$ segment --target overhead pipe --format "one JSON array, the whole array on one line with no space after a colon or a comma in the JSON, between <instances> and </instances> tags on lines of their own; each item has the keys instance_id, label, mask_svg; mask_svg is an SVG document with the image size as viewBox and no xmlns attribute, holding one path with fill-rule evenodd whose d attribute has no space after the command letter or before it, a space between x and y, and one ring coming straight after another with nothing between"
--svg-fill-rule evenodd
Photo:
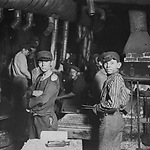
<instances>
[{"instance_id":1,"label":"overhead pipe","mask_svg":"<svg viewBox=\"0 0 150 150\"><path fill-rule=\"evenodd\" d=\"M91 47L92 41L90 40L88 40L87 48L86 59L88 61L89 61L91 52Z\"/></svg>"},{"instance_id":2,"label":"overhead pipe","mask_svg":"<svg viewBox=\"0 0 150 150\"><path fill-rule=\"evenodd\" d=\"M80 10L81 8L81 12L80 15L78 19L78 24L83 26L90 27L92 23L92 21L89 16L87 12L88 12L88 7L86 6L81 6Z\"/></svg>"},{"instance_id":3,"label":"overhead pipe","mask_svg":"<svg viewBox=\"0 0 150 150\"><path fill-rule=\"evenodd\" d=\"M86 27L83 27L83 35L84 39L83 44L82 54L83 58L87 59L86 58L87 51L88 43L88 32Z\"/></svg>"},{"instance_id":4,"label":"overhead pipe","mask_svg":"<svg viewBox=\"0 0 150 150\"><path fill-rule=\"evenodd\" d=\"M77 42L80 42L82 39L82 26L80 25L77 26L77 31L78 37L77 38Z\"/></svg>"},{"instance_id":5,"label":"overhead pipe","mask_svg":"<svg viewBox=\"0 0 150 150\"><path fill-rule=\"evenodd\" d=\"M11 0L7 0L7 2L3 3L4 8L13 8L19 10L24 10L25 12L32 13L40 14L46 16L50 17L52 14L56 14L60 16L60 19L69 21L73 22L78 21L77 18L77 3L72 0L37 0L16 0L18 1ZM89 26L90 23L91 25L91 19L88 15L85 20L84 18L84 14L82 19L81 17L81 20L83 19L84 20L83 22L81 21L81 25L85 26ZM78 23L79 25L80 23L80 22Z\"/></svg>"},{"instance_id":6,"label":"overhead pipe","mask_svg":"<svg viewBox=\"0 0 150 150\"><path fill-rule=\"evenodd\" d=\"M84 37L88 36L89 32L86 26L82 26L82 38L86 38Z\"/></svg>"},{"instance_id":7,"label":"overhead pipe","mask_svg":"<svg viewBox=\"0 0 150 150\"><path fill-rule=\"evenodd\" d=\"M89 61L91 53L91 47L93 39L93 32L91 31L88 35L88 40L87 49L86 56L86 60Z\"/></svg>"},{"instance_id":8,"label":"overhead pipe","mask_svg":"<svg viewBox=\"0 0 150 150\"><path fill-rule=\"evenodd\" d=\"M7 0L7 1L4 6L5 7L10 8L14 8L14 9L18 6L18 2L20 2L20 0L15 1L13 0ZM17 9L18 9L18 8L17 7Z\"/></svg>"},{"instance_id":9,"label":"overhead pipe","mask_svg":"<svg viewBox=\"0 0 150 150\"><path fill-rule=\"evenodd\" d=\"M56 14L60 16L60 19L64 20L73 21L71 22L76 21L76 7L77 3L72 0L0 0L0 7L5 8L10 8L20 10L24 10L26 12L30 13L34 13L50 17L52 14Z\"/></svg>"},{"instance_id":10,"label":"overhead pipe","mask_svg":"<svg viewBox=\"0 0 150 150\"><path fill-rule=\"evenodd\" d=\"M17 29L20 25L21 21L21 10L16 10L14 11L15 19L12 23L11 26L13 29Z\"/></svg>"},{"instance_id":11,"label":"overhead pipe","mask_svg":"<svg viewBox=\"0 0 150 150\"><path fill-rule=\"evenodd\" d=\"M44 34L47 36L51 34L49 33L52 33L55 27L55 19L54 18L55 14L54 14L47 19L49 20L48 24L49 22L48 26L44 32Z\"/></svg>"},{"instance_id":12,"label":"overhead pipe","mask_svg":"<svg viewBox=\"0 0 150 150\"><path fill-rule=\"evenodd\" d=\"M91 29L92 30L94 31L92 32L96 32L102 29L104 21L106 20L106 14L104 10L100 8L96 7L95 8L95 13L91 16L89 16L87 12L89 11L87 10L89 10L87 6L82 6L81 11L82 9L79 19L78 24L83 25L81 26L85 26Z\"/></svg>"},{"instance_id":13,"label":"overhead pipe","mask_svg":"<svg viewBox=\"0 0 150 150\"><path fill-rule=\"evenodd\" d=\"M47 2L47 0L39 0L41 1L38 0L37 4L36 2L36 6L34 10L33 9L33 14L35 11L35 13L39 12L39 11ZM31 10L32 10L32 9L31 8Z\"/></svg>"},{"instance_id":14,"label":"overhead pipe","mask_svg":"<svg viewBox=\"0 0 150 150\"><path fill-rule=\"evenodd\" d=\"M54 13L60 15L60 19L64 20L73 21L73 22L76 21L77 17L76 19L77 12L76 14L77 8L76 9L77 3L72 0L65 0L67 1L61 0L40 0L4 0L0 0L0 7L5 8L12 8L20 10L24 10L28 12L28 7L31 3L33 5L32 9L29 9L30 14L31 13L35 13L43 15L50 16ZM112 3L130 4L145 5L150 5L150 0L94 0L94 2ZM87 27L89 22L91 21L86 21L91 19L89 18L87 18L87 20L85 20L85 24L83 21L81 24L82 26L87 25ZM53 4L57 5L57 7L52 7L52 3ZM82 18L83 20L85 19L83 18Z\"/></svg>"},{"instance_id":15,"label":"overhead pipe","mask_svg":"<svg viewBox=\"0 0 150 150\"><path fill-rule=\"evenodd\" d=\"M53 56L53 58L55 58L55 54L56 50L55 52L56 48L56 46L58 31L58 26L59 16L55 16L54 21L54 29L52 33L51 44L51 52Z\"/></svg>"},{"instance_id":16,"label":"overhead pipe","mask_svg":"<svg viewBox=\"0 0 150 150\"><path fill-rule=\"evenodd\" d=\"M63 32L63 38L62 49L61 56L60 57L62 62L64 62L64 61L66 58L67 44L68 40L69 28L69 22L68 21L64 21Z\"/></svg>"},{"instance_id":17,"label":"overhead pipe","mask_svg":"<svg viewBox=\"0 0 150 150\"><path fill-rule=\"evenodd\" d=\"M90 16L92 16L96 13L95 12L94 0L87 0L88 11Z\"/></svg>"},{"instance_id":18,"label":"overhead pipe","mask_svg":"<svg viewBox=\"0 0 150 150\"><path fill-rule=\"evenodd\" d=\"M81 38L82 36L82 26L80 25L78 25L77 29L78 27L78 38Z\"/></svg>"},{"instance_id":19,"label":"overhead pipe","mask_svg":"<svg viewBox=\"0 0 150 150\"><path fill-rule=\"evenodd\" d=\"M45 4L47 0L0 0L0 7L9 8L17 9L22 10L24 10L28 12L33 12L37 9L41 7ZM47 6L49 6L49 3L47 3Z\"/></svg>"},{"instance_id":20,"label":"overhead pipe","mask_svg":"<svg viewBox=\"0 0 150 150\"><path fill-rule=\"evenodd\" d=\"M150 5L150 1L148 0L93 0L96 2L110 3L114 3L127 4L133 4L136 5L134 4L139 5Z\"/></svg>"},{"instance_id":21,"label":"overhead pipe","mask_svg":"<svg viewBox=\"0 0 150 150\"><path fill-rule=\"evenodd\" d=\"M3 18L3 8L0 8L0 24L2 22Z\"/></svg>"},{"instance_id":22,"label":"overhead pipe","mask_svg":"<svg viewBox=\"0 0 150 150\"><path fill-rule=\"evenodd\" d=\"M27 7L24 8L25 11L30 12L34 12L32 13L36 12L35 13L46 4L47 0L32 0Z\"/></svg>"},{"instance_id":23,"label":"overhead pipe","mask_svg":"<svg viewBox=\"0 0 150 150\"><path fill-rule=\"evenodd\" d=\"M87 27L80 25L78 25L77 29L78 35L77 42L80 42L82 40L87 36L88 36L89 32L87 29Z\"/></svg>"},{"instance_id":24,"label":"overhead pipe","mask_svg":"<svg viewBox=\"0 0 150 150\"><path fill-rule=\"evenodd\" d=\"M28 7L30 5L33 0L19 0L15 1L16 5L15 3L15 8L17 8L21 10L25 10L27 6Z\"/></svg>"},{"instance_id":25,"label":"overhead pipe","mask_svg":"<svg viewBox=\"0 0 150 150\"><path fill-rule=\"evenodd\" d=\"M7 2L4 2L6 3L2 6L5 8L14 9L23 10L30 4L32 0L7 0ZM4 0L0 0L2 1Z\"/></svg>"},{"instance_id":26,"label":"overhead pipe","mask_svg":"<svg viewBox=\"0 0 150 150\"><path fill-rule=\"evenodd\" d=\"M60 15L62 19L63 20L74 21L78 18L76 18L77 8L77 3L71 0L67 1L69 0L59 0L60 2L57 7L55 11L54 9L55 13L56 13Z\"/></svg>"},{"instance_id":27,"label":"overhead pipe","mask_svg":"<svg viewBox=\"0 0 150 150\"><path fill-rule=\"evenodd\" d=\"M98 32L103 29L105 20L106 20L106 14L104 9L98 8L96 6L95 10L95 14L91 17L94 17L92 18L93 22L92 20L91 30L95 33Z\"/></svg>"},{"instance_id":28,"label":"overhead pipe","mask_svg":"<svg viewBox=\"0 0 150 150\"><path fill-rule=\"evenodd\" d=\"M26 25L25 25L21 28L25 31L28 31L33 25L33 13L28 13L26 14L26 18L27 22Z\"/></svg>"},{"instance_id":29,"label":"overhead pipe","mask_svg":"<svg viewBox=\"0 0 150 150\"><path fill-rule=\"evenodd\" d=\"M58 15L59 15L62 20L75 21L76 11L76 3L72 0L57 0L50 2L49 1L51 0L46 0L51 4L50 7L47 7L46 5L42 7L39 11L43 14L49 16L50 16L54 13Z\"/></svg>"},{"instance_id":30,"label":"overhead pipe","mask_svg":"<svg viewBox=\"0 0 150 150\"><path fill-rule=\"evenodd\" d=\"M44 7L40 7L42 8L37 11L44 15L49 16L50 16L56 12L53 11L57 9L55 8L58 7L59 3L58 5L58 0L47 0L47 2L42 6ZM60 1L61 0L59 0L59 1Z\"/></svg>"},{"instance_id":31,"label":"overhead pipe","mask_svg":"<svg viewBox=\"0 0 150 150\"><path fill-rule=\"evenodd\" d=\"M56 46L57 40L58 30L58 26L59 16L55 16L54 19L54 29L52 33L51 42L51 49L50 49L54 60L52 65L53 67L54 68L55 68L57 60L57 55Z\"/></svg>"}]
</instances>

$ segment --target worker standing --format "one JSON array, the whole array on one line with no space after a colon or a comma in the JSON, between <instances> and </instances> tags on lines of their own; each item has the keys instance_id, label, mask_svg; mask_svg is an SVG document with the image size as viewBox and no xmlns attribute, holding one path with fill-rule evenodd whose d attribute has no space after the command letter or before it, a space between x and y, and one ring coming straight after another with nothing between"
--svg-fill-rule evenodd
<instances>
[{"instance_id":1,"label":"worker standing","mask_svg":"<svg viewBox=\"0 0 150 150\"><path fill-rule=\"evenodd\" d=\"M102 116L100 119L101 122L99 130L99 141L100 139L99 146L99 150L121 150L122 132L125 124L122 115L122 113L126 105L130 98L130 91L126 86L121 74L119 73L119 69L121 66L120 58L118 54L115 52L111 51L103 54L103 56L102 60L103 66L107 74L107 79L104 84L101 95L100 103L95 105L93 110L96 114L97 113L99 112Z\"/></svg>"},{"instance_id":2,"label":"worker standing","mask_svg":"<svg viewBox=\"0 0 150 150\"><path fill-rule=\"evenodd\" d=\"M42 73L38 76L35 82L26 93L24 97L24 105L29 113L30 111L31 116L29 119L29 138L31 139L36 138L40 138L41 131L50 131L57 130L58 126L58 123L54 108L54 105L58 95L60 89L60 85L58 76L53 72L52 63L53 57L52 59L52 54L48 51L40 51L37 53L37 57L38 65Z\"/></svg>"},{"instance_id":3,"label":"worker standing","mask_svg":"<svg viewBox=\"0 0 150 150\"><path fill-rule=\"evenodd\" d=\"M28 69L27 56L29 56L31 49L30 51L30 46L27 44L23 44L25 45L21 45L20 50L14 57L14 59L13 57L9 66L9 75L11 76L12 80L12 86L11 99L11 103L13 107L18 109L22 109L22 103L21 105L23 95L24 95L28 87L28 85L31 80L31 75Z\"/></svg>"}]
</instances>

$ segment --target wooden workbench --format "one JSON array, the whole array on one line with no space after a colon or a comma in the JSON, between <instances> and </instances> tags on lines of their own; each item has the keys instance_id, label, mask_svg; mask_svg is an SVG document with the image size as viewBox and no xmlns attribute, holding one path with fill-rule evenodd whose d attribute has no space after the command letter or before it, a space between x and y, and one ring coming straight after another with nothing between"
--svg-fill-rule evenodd
<instances>
[{"instance_id":1,"label":"wooden workbench","mask_svg":"<svg viewBox=\"0 0 150 150\"><path fill-rule=\"evenodd\" d=\"M21 150L82 150L82 140L69 140L70 144L71 145L67 145L63 147L46 147L45 144L46 143L44 143L39 139L31 139L33 140L28 140L24 145Z\"/></svg>"},{"instance_id":2,"label":"wooden workbench","mask_svg":"<svg viewBox=\"0 0 150 150\"><path fill-rule=\"evenodd\" d=\"M58 126L58 130L61 131L68 131L68 138L73 139L84 139L88 140L96 136L93 135L96 134L97 134L97 130L98 122L96 122L96 115L93 114L89 116L87 112L87 114L82 114L78 113L80 114L66 114L63 118L59 120Z\"/></svg>"}]
</instances>

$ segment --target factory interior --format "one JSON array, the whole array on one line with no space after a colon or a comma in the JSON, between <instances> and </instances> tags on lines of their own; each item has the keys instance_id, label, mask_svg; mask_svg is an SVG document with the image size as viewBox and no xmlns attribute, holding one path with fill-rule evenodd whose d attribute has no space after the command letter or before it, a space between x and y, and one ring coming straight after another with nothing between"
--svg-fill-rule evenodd
<instances>
[{"instance_id":1,"label":"factory interior","mask_svg":"<svg viewBox=\"0 0 150 150\"><path fill-rule=\"evenodd\" d=\"M127 114L123 116L125 123L121 146L121 150L150 150L150 35L150 0L0 0L0 93L0 150L28 150L27 145L34 147L29 150L36 150L40 149L40 142L36 139L32 141L28 140L24 132L24 126L28 117L28 113L23 108L13 108L13 106L18 104L12 104L11 97L11 93L13 88L12 84L12 80L9 75L8 68L11 60L19 50L21 45L28 43L36 48L35 54L40 51L44 50L49 51L55 56L55 70L61 70L62 64L61 62L66 60L67 53L70 57L69 62L79 68L82 73L87 69L86 63L89 64L96 58L96 56L108 51L114 51L118 53L121 59L122 65L120 72L130 88L131 92L131 99L127 106ZM58 120L58 132L65 131L64 134L68 133L66 137L76 143L69 146L72 148L59 147L58 150L98 150L98 131L99 121L98 116L94 114L90 108L84 108L73 106L66 102L69 110L61 110L62 101L58 106L57 114ZM93 65L87 74L86 79L88 84L88 88L84 97L86 99L83 104L92 106L95 104L94 95L94 90L91 85L95 74ZM31 72L37 65L32 55L28 59L28 67ZM69 89L66 78L64 82L64 88ZM19 94L20 87L15 91ZM47 137L48 138L48 133L45 133ZM30 142L25 145L26 141Z\"/></svg>"}]
</instances>

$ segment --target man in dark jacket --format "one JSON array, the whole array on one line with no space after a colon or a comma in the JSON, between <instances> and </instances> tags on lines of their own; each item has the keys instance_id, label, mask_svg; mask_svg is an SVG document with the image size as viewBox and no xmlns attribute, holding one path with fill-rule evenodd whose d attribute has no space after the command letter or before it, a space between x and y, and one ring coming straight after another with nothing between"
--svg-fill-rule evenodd
<instances>
[{"instance_id":1,"label":"man in dark jacket","mask_svg":"<svg viewBox=\"0 0 150 150\"><path fill-rule=\"evenodd\" d=\"M87 86L84 77L83 73L81 73L78 67L71 64L69 73L70 79L64 82L63 83L65 90L63 95L59 96L62 102L62 111L67 112L78 112L82 105L83 104L85 104L87 99L86 100L87 92Z\"/></svg>"}]
</instances>

